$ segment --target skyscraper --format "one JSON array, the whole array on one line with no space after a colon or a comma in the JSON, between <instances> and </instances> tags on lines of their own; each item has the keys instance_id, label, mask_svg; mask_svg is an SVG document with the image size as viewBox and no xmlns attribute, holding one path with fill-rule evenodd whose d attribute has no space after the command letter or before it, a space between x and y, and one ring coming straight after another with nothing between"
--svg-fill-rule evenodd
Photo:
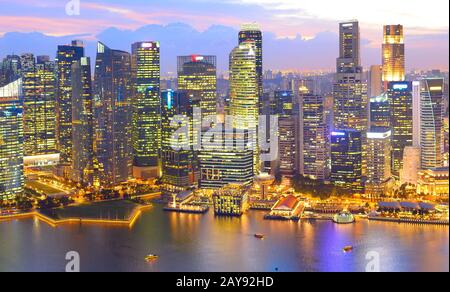
<instances>
[{"instance_id":1,"label":"skyscraper","mask_svg":"<svg viewBox=\"0 0 450 292\"><path fill-rule=\"evenodd\" d=\"M162 91L162 112L161 116L162 126L162 180L165 192L175 193L187 190L195 185L196 178L194 162L194 153L192 147L192 101L186 92L169 90Z\"/></svg>"},{"instance_id":2,"label":"skyscraper","mask_svg":"<svg viewBox=\"0 0 450 292\"><path fill-rule=\"evenodd\" d=\"M258 85L258 95L260 100L263 95L263 39L262 32L259 27L257 23L251 23L242 25L241 30L239 33L239 44L241 44L249 41L253 41L255 45L256 62L256 66Z\"/></svg>"},{"instance_id":3,"label":"skyscraper","mask_svg":"<svg viewBox=\"0 0 450 292\"><path fill-rule=\"evenodd\" d=\"M370 79L369 88L369 98L375 97L381 95L383 92L382 78L382 74L383 70L381 65L372 65L370 68L369 81Z\"/></svg>"},{"instance_id":4,"label":"skyscraper","mask_svg":"<svg viewBox=\"0 0 450 292\"><path fill-rule=\"evenodd\" d=\"M382 128L373 127L367 134L367 179L365 187L366 194L369 194L373 196L378 196L383 195L387 181L391 178L391 129L380 127Z\"/></svg>"},{"instance_id":5,"label":"skyscraper","mask_svg":"<svg viewBox=\"0 0 450 292\"><path fill-rule=\"evenodd\" d=\"M370 98L370 127L384 127L391 128L391 105L387 91L386 92L378 96Z\"/></svg>"},{"instance_id":6,"label":"skyscraper","mask_svg":"<svg viewBox=\"0 0 450 292\"><path fill-rule=\"evenodd\" d=\"M58 46L56 62L57 72L57 90L56 113L56 131L57 149L60 153L60 175L70 178L70 168L72 160L72 143L73 139L72 134L72 65L84 56L84 48L82 43L78 41L73 41L71 45L64 45Z\"/></svg>"},{"instance_id":7,"label":"skyscraper","mask_svg":"<svg viewBox=\"0 0 450 292\"><path fill-rule=\"evenodd\" d=\"M361 132L351 129L347 130L333 131L331 135L331 180L335 185L348 190L356 192L362 191L362 155Z\"/></svg>"},{"instance_id":8,"label":"skyscraper","mask_svg":"<svg viewBox=\"0 0 450 292\"><path fill-rule=\"evenodd\" d=\"M382 48L383 79L384 85L387 91L387 82L398 81L405 81L405 48L403 32L403 25L385 25L383 31L384 29L384 36Z\"/></svg>"},{"instance_id":9,"label":"skyscraper","mask_svg":"<svg viewBox=\"0 0 450 292\"><path fill-rule=\"evenodd\" d=\"M368 125L367 119L368 111L367 84L363 82L362 69L360 61L360 35L358 22L354 22L340 23L340 55L337 61L337 75L333 90L334 100L334 125L335 129L354 129L366 133Z\"/></svg>"},{"instance_id":10,"label":"skyscraper","mask_svg":"<svg viewBox=\"0 0 450 292\"><path fill-rule=\"evenodd\" d=\"M23 130L22 101L21 78L0 88L0 200L14 199L18 195L23 193L24 184L23 161Z\"/></svg>"},{"instance_id":11,"label":"skyscraper","mask_svg":"<svg viewBox=\"0 0 450 292\"><path fill-rule=\"evenodd\" d=\"M97 161L98 159L99 179L102 186L108 186L117 184L128 180L132 174L132 146L131 141L132 127L131 96L132 98L131 77L131 55L126 52L111 49L99 42L97 49L97 53L94 88L95 112L96 145L95 147Z\"/></svg>"},{"instance_id":12,"label":"skyscraper","mask_svg":"<svg viewBox=\"0 0 450 292\"><path fill-rule=\"evenodd\" d=\"M158 177L159 175L161 140L161 117L160 80L160 46L159 42L139 42L132 45L132 69L133 97L133 131L134 167L133 171L135 177L143 178Z\"/></svg>"},{"instance_id":13,"label":"skyscraper","mask_svg":"<svg viewBox=\"0 0 450 292\"><path fill-rule=\"evenodd\" d=\"M36 61L32 54L25 54L21 56L24 103L23 107L24 123L24 156L38 156L52 154L56 154L56 129L55 125L56 119L55 111L56 99L56 94L55 63L50 60L48 56L38 56Z\"/></svg>"},{"instance_id":14,"label":"skyscraper","mask_svg":"<svg viewBox=\"0 0 450 292\"><path fill-rule=\"evenodd\" d=\"M422 168L427 169L441 167L443 166L444 138L443 118L444 114L444 97L444 79L423 79L421 82L420 118L420 130L421 162Z\"/></svg>"},{"instance_id":15,"label":"skyscraper","mask_svg":"<svg viewBox=\"0 0 450 292\"><path fill-rule=\"evenodd\" d=\"M193 101L193 105L202 109L202 120L208 117L216 117L217 113L217 95L216 56L209 56L194 55L190 56L178 56L178 90L186 91L191 97Z\"/></svg>"},{"instance_id":16,"label":"skyscraper","mask_svg":"<svg viewBox=\"0 0 450 292\"><path fill-rule=\"evenodd\" d=\"M93 105L93 98L91 72L90 58L82 57L80 61L75 62L72 67L72 110L73 130L72 173L72 180L83 186L92 186L94 183L94 128Z\"/></svg>"},{"instance_id":17,"label":"skyscraper","mask_svg":"<svg viewBox=\"0 0 450 292\"><path fill-rule=\"evenodd\" d=\"M301 151L300 174L318 180L325 180L329 174L329 166L328 162L329 158L328 154L329 148L329 133L327 125L325 121L325 112L324 99L322 96L309 93L300 95L301 105L300 126L301 132L300 137L301 141L300 144Z\"/></svg>"},{"instance_id":18,"label":"skyscraper","mask_svg":"<svg viewBox=\"0 0 450 292\"><path fill-rule=\"evenodd\" d=\"M258 134L259 112L259 92L256 53L255 41L244 41L230 53L230 84L231 114L234 120L234 128L241 130L248 130L251 136L250 140L254 151L254 169L255 173L259 173L260 167L259 150L257 132Z\"/></svg>"},{"instance_id":19,"label":"skyscraper","mask_svg":"<svg viewBox=\"0 0 450 292\"><path fill-rule=\"evenodd\" d=\"M20 57L16 55L8 55L7 57L3 59L4 60L0 62L0 86L5 86L13 82L21 77L21 64Z\"/></svg>"},{"instance_id":20,"label":"skyscraper","mask_svg":"<svg viewBox=\"0 0 450 292\"><path fill-rule=\"evenodd\" d=\"M393 154L393 164L392 173L397 177L399 176L399 172L402 168L403 155L405 147L412 146L413 144L413 107L412 86L412 82L388 82L388 95L390 103L391 113L392 140Z\"/></svg>"}]
</instances>

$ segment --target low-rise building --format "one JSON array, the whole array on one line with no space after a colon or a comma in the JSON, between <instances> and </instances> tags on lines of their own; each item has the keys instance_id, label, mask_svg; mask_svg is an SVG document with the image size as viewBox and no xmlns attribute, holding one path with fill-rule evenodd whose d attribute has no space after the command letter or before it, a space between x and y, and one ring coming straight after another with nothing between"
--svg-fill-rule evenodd
<instances>
[{"instance_id":1,"label":"low-rise building","mask_svg":"<svg viewBox=\"0 0 450 292\"><path fill-rule=\"evenodd\" d=\"M303 206L300 201L299 199L292 195L288 195L290 196L283 197L279 199L277 203L273 207L269 216L272 217L280 217L288 219L290 219L294 217L298 217L301 212L302 206Z\"/></svg>"},{"instance_id":2,"label":"low-rise building","mask_svg":"<svg viewBox=\"0 0 450 292\"><path fill-rule=\"evenodd\" d=\"M417 193L419 194L440 197L447 197L448 199L449 193L449 167L443 167L441 168L436 168L420 171L418 177Z\"/></svg>"},{"instance_id":3,"label":"low-rise building","mask_svg":"<svg viewBox=\"0 0 450 292\"><path fill-rule=\"evenodd\" d=\"M235 216L240 216L248 210L249 206L249 194L248 187L241 185L234 184L230 184L218 190L213 194L214 210L216 215Z\"/></svg>"}]
</instances>

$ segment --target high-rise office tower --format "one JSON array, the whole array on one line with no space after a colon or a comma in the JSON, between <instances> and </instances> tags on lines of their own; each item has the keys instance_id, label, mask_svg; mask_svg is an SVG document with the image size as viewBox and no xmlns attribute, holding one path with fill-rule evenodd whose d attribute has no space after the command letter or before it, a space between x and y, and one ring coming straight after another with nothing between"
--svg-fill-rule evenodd
<instances>
[{"instance_id":1,"label":"high-rise office tower","mask_svg":"<svg viewBox=\"0 0 450 292\"><path fill-rule=\"evenodd\" d=\"M407 183L417 185L418 179L418 175L421 168L421 162L420 164L421 156L421 151L420 147L414 146L409 146L404 149L403 167L400 173L400 182L402 185Z\"/></svg>"},{"instance_id":2,"label":"high-rise office tower","mask_svg":"<svg viewBox=\"0 0 450 292\"><path fill-rule=\"evenodd\" d=\"M420 108L421 102L421 82L419 81L414 81L412 82L413 94L413 146L416 147L420 147L420 143L421 137L420 138L421 118Z\"/></svg>"},{"instance_id":3,"label":"high-rise office tower","mask_svg":"<svg viewBox=\"0 0 450 292\"><path fill-rule=\"evenodd\" d=\"M397 177L399 176L399 172L402 167L403 156L405 147L413 145L413 107L412 84L411 82L388 82L388 95L391 105L391 125L392 131L393 164L392 173Z\"/></svg>"},{"instance_id":4,"label":"high-rise office tower","mask_svg":"<svg viewBox=\"0 0 450 292\"><path fill-rule=\"evenodd\" d=\"M193 115L192 101L186 92L169 90L164 90L161 95L162 105L162 112L161 116L162 128L162 180L165 192L174 193L187 190L195 185L196 178L194 162L194 153L192 147L192 113Z\"/></svg>"},{"instance_id":5,"label":"high-rise office tower","mask_svg":"<svg viewBox=\"0 0 450 292\"><path fill-rule=\"evenodd\" d=\"M234 130L229 132L221 130L214 131L208 131L208 135L212 135L211 140L204 141L203 148L199 155L201 175L200 178L200 187L203 189L219 189L229 184L237 184L249 186L253 183L254 172L253 171L253 151L248 148L248 141L249 137L246 131L241 132Z\"/></svg>"},{"instance_id":6,"label":"high-rise office tower","mask_svg":"<svg viewBox=\"0 0 450 292\"><path fill-rule=\"evenodd\" d=\"M51 61L48 56L38 56L36 61L32 54L25 54L21 56L24 102L23 106L24 124L24 156L39 156L53 154L57 153L56 146L56 129L55 125L56 119L55 111L56 95L55 62Z\"/></svg>"},{"instance_id":7,"label":"high-rise office tower","mask_svg":"<svg viewBox=\"0 0 450 292\"><path fill-rule=\"evenodd\" d=\"M58 46L56 62L57 78L57 86L56 117L56 131L57 149L60 153L60 175L70 178L70 168L72 160L72 140L73 142L72 132L72 65L84 56L84 48L82 43L78 41L74 41L69 45L64 45Z\"/></svg>"},{"instance_id":8,"label":"high-rise office tower","mask_svg":"<svg viewBox=\"0 0 450 292\"><path fill-rule=\"evenodd\" d=\"M23 194L24 184L23 159L23 128L22 105L22 89L21 78L0 88L0 200L14 199L18 195Z\"/></svg>"},{"instance_id":9,"label":"high-rise office tower","mask_svg":"<svg viewBox=\"0 0 450 292\"><path fill-rule=\"evenodd\" d=\"M178 56L178 90L186 91L191 96L193 103L193 105L201 109L202 113L202 120L208 117L216 117L217 113L217 95L216 56L209 56L194 55L190 56Z\"/></svg>"},{"instance_id":10,"label":"high-rise office tower","mask_svg":"<svg viewBox=\"0 0 450 292\"><path fill-rule=\"evenodd\" d=\"M403 25L385 25L384 28L384 36L382 48L383 79L385 90L389 89L388 88L388 82L397 81L405 81L405 48L403 32Z\"/></svg>"},{"instance_id":11,"label":"high-rise office tower","mask_svg":"<svg viewBox=\"0 0 450 292\"><path fill-rule=\"evenodd\" d=\"M241 30L239 33L239 44L241 44L249 41L253 41L255 45L256 62L256 66L258 85L259 98L261 99L263 95L263 37L262 32L257 23L252 23L250 24L246 24L242 25Z\"/></svg>"},{"instance_id":12,"label":"high-rise office tower","mask_svg":"<svg viewBox=\"0 0 450 292\"><path fill-rule=\"evenodd\" d=\"M331 180L335 185L348 190L356 192L362 191L362 157L361 132L351 129L347 130L337 130L332 132L331 137Z\"/></svg>"},{"instance_id":13,"label":"high-rise office tower","mask_svg":"<svg viewBox=\"0 0 450 292\"><path fill-rule=\"evenodd\" d=\"M360 40L359 23L355 22L340 23L340 55L337 61L337 70L336 81L333 88L334 102L334 129L354 129L366 133L368 125L367 119L368 111L367 85L363 80L363 76L360 60Z\"/></svg>"},{"instance_id":14,"label":"high-rise office tower","mask_svg":"<svg viewBox=\"0 0 450 292\"><path fill-rule=\"evenodd\" d=\"M308 93L300 95L301 106L300 123L301 134L299 135L301 140L300 145L301 152L300 155L300 174L318 180L325 180L329 174L328 160L329 142L329 134L328 127L325 121L325 116L324 99L322 96Z\"/></svg>"},{"instance_id":15,"label":"high-rise office tower","mask_svg":"<svg viewBox=\"0 0 450 292\"><path fill-rule=\"evenodd\" d=\"M365 193L374 196L379 196L383 194L385 189L386 184L391 177L391 135L392 133L390 128L382 128L373 127L367 134L367 180L365 186Z\"/></svg>"},{"instance_id":16,"label":"high-rise office tower","mask_svg":"<svg viewBox=\"0 0 450 292\"><path fill-rule=\"evenodd\" d=\"M333 87L334 107L334 130L343 130L352 129L359 132L362 140L361 142L363 155L362 160L362 174L364 175L366 167L365 160L366 135L368 126L368 122L369 102L367 92L367 84L364 80L363 71L361 66L360 49L360 35L359 24L356 20L348 22L340 23L340 39L339 43L340 49L340 54L337 60L337 69L336 80Z\"/></svg>"},{"instance_id":17,"label":"high-rise office tower","mask_svg":"<svg viewBox=\"0 0 450 292\"><path fill-rule=\"evenodd\" d=\"M251 136L250 140L254 154L254 168L255 174L259 173L260 167L258 134L259 112L259 89L257 68L256 47L254 41L244 41L230 53L230 96L231 102L230 111L234 121L233 123L235 128L241 130L248 130Z\"/></svg>"},{"instance_id":18,"label":"high-rise office tower","mask_svg":"<svg viewBox=\"0 0 450 292\"><path fill-rule=\"evenodd\" d=\"M370 98L370 127L384 127L391 128L391 106L388 94L389 93L385 92L378 96Z\"/></svg>"},{"instance_id":19,"label":"high-rise office tower","mask_svg":"<svg viewBox=\"0 0 450 292\"><path fill-rule=\"evenodd\" d=\"M94 93L95 107L94 112L96 136L96 144L95 149L98 162L99 176L99 181L102 186L108 186L127 181L132 176L132 146L131 142L132 130L132 121L131 102L132 98L131 75L131 55L126 52L111 49L99 41L97 49L97 55L95 72Z\"/></svg>"},{"instance_id":20,"label":"high-rise office tower","mask_svg":"<svg viewBox=\"0 0 450 292\"><path fill-rule=\"evenodd\" d=\"M82 57L80 61L75 62L72 67L72 113L73 127L72 176L72 180L83 186L92 186L94 183L94 132L93 99L91 72L90 58Z\"/></svg>"},{"instance_id":21,"label":"high-rise office tower","mask_svg":"<svg viewBox=\"0 0 450 292\"><path fill-rule=\"evenodd\" d=\"M420 118L420 131L421 163L423 169L435 168L443 166L444 138L443 118L444 114L444 79L439 78L435 79L423 79L421 82Z\"/></svg>"},{"instance_id":22,"label":"high-rise office tower","mask_svg":"<svg viewBox=\"0 0 450 292\"><path fill-rule=\"evenodd\" d=\"M134 152L133 173L135 177L144 178L157 177L159 176L161 140L161 119L160 76L160 46L159 42L140 42L132 44L132 72L133 94L133 101L132 105L133 111L133 146Z\"/></svg>"},{"instance_id":23,"label":"high-rise office tower","mask_svg":"<svg viewBox=\"0 0 450 292\"><path fill-rule=\"evenodd\" d=\"M383 92L382 76L383 72L382 67L381 65L373 65L370 67L369 80L370 80L369 87L369 97L372 98L378 96L380 96Z\"/></svg>"},{"instance_id":24,"label":"high-rise office tower","mask_svg":"<svg viewBox=\"0 0 450 292\"><path fill-rule=\"evenodd\" d=\"M0 86L5 86L13 82L21 77L21 64L20 57L16 55L8 55L7 57L3 59L4 60L0 62Z\"/></svg>"}]
</instances>

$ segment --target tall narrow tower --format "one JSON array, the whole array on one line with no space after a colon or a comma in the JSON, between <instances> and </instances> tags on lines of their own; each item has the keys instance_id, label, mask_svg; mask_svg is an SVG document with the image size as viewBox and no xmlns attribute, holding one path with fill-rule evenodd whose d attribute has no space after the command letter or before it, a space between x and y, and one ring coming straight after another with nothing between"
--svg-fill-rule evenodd
<instances>
[{"instance_id":1,"label":"tall narrow tower","mask_svg":"<svg viewBox=\"0 0 450 292\"><path fill-rule=\"evenodd\" d=\"M405 81L405 48L403 32L403 25L385 25L384 28L384 36L382 48L383 79L385 91L388 89L388 82L397 81Z\"/></svg>"}]
</instances>

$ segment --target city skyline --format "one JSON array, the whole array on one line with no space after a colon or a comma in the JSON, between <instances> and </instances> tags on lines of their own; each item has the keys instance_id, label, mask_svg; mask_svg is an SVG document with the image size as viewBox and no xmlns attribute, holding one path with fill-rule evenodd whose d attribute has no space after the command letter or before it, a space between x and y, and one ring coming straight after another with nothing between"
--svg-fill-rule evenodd
<instances>
[{"instance_id":1,"label":"city skyline","mask_svg":"<svg viewBox=\"0 0 450 292\"><path fill-rule=\"evenodd\" d=\"M49 0L31 3L19 1L1 0L9 6L1 12L0 54L21 53L31 43L36 44L35 49L37 55L54 55L53 43L67 43L72 39L82 39L86 44L87 54L91 59L95 59L95 41L101 41L122 50L131 50L124 44L144 40L160 41L164 52L161 56L162 73L175 72L176 66L174 46L180 48L179 56L193 53L218 56L218 72L226 71L227 57L222 51L230 51L234 46L235 35L242 23L258 21L264 33L264 57L266 69L307 71L332 69L337 47L333 45L338 37L336 23L357 17L361 24L361 50L364 68L381 63L381 45L383 41L383 25L401 23L404 27L407 70L416 69L448 69L448 54L439 48L448 48L448 25L438 20L440 14L448 17L448 9L439 9L431 20L427 14L428 4L423 10L413 9L413 5L403 7L403 12L395 16L390 10L378 15L385 15L376 21L360 6L348 8L349 11L332 18L324 12L320 13L312 4L304 3L304 12L298 12L298 5L291 1L286 2L293 7L294 21L290 17L288 26L277 19L289 16L281 14L283 10L267 7L272 1L234 1L216 1L205 5L210 12L210 16L200 15L203 10L201 1L191 0L179 6L178 11L187 11L183 14L174 14L171 4L179 2L172 0L165 4L158 1L145 4L141 1L127 1L126 9L116 1L109 1L107 5L101 1L81 1L80 15L68 16L65 10L66 1L56 1ZM233 21L229 21L229 15L233 15ZM375 13L381 9L371 8ZM260 6L266 2L266 8ZM176 39L173 32L178 32ZM159 17L151 17L152 13ZM285 54L277 54L281 50ZM420 17L420 23L415 19Z\"/></svg>"}]
</instances>

